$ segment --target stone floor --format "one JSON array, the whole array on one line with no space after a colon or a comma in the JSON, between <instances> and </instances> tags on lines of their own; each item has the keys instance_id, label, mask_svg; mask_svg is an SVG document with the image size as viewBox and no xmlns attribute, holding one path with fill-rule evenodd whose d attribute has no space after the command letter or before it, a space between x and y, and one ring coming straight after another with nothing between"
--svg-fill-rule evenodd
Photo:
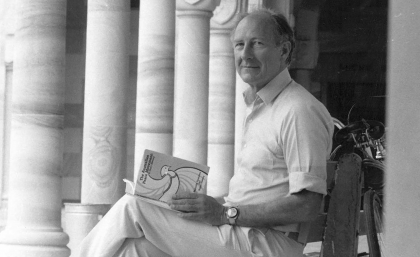
<instances>
[{"instance_id":1,"label":"stone floor","mask_svg":"<svg viewBox=\"0 0 420 257\"><path fill-rule=\"evenodd\" d=\"M304 250L305 257L318 257L320 252L321 244L320 242L317 242L313 243L308 243ZM358 249L358 253L362 253L364 252L368 253L369 252L367 240L366 236L360 236L359 239Z\"/></svg>"}]
</instances>

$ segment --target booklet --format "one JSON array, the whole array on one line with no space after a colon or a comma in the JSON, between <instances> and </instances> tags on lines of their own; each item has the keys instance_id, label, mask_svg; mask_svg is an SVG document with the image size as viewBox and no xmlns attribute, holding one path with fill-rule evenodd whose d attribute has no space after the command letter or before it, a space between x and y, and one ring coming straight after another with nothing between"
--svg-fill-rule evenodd
<instances>
[{"instance_id":1,"label":"booklet","mask_svg":"<svg viewBox=\"0 0 420 257\"><path fill-rule=\"evenodd\" d=\"M166 201L170 200L173 194L181 192L187 192L206 193L207 176L209 171L209 167L204 165L186 160L147 149L144 152L140 169L134 182L124 179L126 183L126 193L140 197L143 200L164 208L171 209Z\"/></svg>"}]
</instances>

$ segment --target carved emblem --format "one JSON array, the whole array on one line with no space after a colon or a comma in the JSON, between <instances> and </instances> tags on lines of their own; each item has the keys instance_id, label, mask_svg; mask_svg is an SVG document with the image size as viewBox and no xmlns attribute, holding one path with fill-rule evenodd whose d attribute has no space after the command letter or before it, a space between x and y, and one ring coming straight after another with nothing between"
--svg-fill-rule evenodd
<instances>
[{"instance_id":1,"label":"carved emblem","mask_svg":"<svg viewBox=\"0 0 420 257\"><path fill-rule=\"evenodd\" d=\"M102 127L100 128L93 128L92 137L95 142L95 146L89 151L88 156L88 173L91 179L100 187L108 187L112 183L112 179L116 173L119 166L119 157L117 148L110 143L108 139L109 136L112 132L112 128L106 128Z\"/></svg>"},{"instance_id":2,"label":"carved emblem","mask_svg":"<svg viewBox=\"0 0 420 257\"><path fill-rule=\"evenodd\" d=\"M222 25L232 20L237 12L238 6L238 1L240 0L222 0L220 4L215 10L213 13L212 21L220 25Z\"/></svg>"}]
</instances>

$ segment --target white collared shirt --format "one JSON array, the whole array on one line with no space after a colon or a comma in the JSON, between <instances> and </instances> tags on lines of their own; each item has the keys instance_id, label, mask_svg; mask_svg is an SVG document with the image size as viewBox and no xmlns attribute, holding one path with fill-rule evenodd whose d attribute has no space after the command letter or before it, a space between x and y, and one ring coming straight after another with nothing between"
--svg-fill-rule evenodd
<instances>
[{"instance_id":1,"label":"white collared shirt","mask_svg":"<svg viewBox=\"0 0 420 257\"><path fill-rule=\"evenodd\" d=\"M334 126L330 115L325 106L304 88L291 79L289 72L285 69L264 87L255 94L249 87L244 93L244 100L247 105L247 109L243 127L241 147L237 160L238 164L235 173L230 182L228 195L225 199L227 205L236 205L255 204L266 202L298 192L304 189L326 195L326 162L331 151Z\"/></svg>"}]
</instances>

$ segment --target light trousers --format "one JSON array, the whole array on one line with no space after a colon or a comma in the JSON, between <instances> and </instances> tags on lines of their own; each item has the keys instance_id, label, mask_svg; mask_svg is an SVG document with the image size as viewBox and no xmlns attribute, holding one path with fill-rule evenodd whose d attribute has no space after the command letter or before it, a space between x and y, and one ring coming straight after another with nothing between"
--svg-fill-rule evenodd
<instances>
[{"instance_id":1,"label":"light trousers","mask_svg":"<svg viewBox=\"0 0 420 257\"><path fill-rule=\"evenodd\" d=\"M113 257L122 256L131 257L144 256L163 257L167 256L198 257L208 257L215 256L220 257L253 256L302 257L303 245L285 236L282 232L270 229L257 229L226 225L218 226L213 226L203 223L186 220L178 217L176 212L159 207L141 200L137 196L125 195L118 201L82 242L80 246L80 257Z\"/></svg>"}]
</instances>

